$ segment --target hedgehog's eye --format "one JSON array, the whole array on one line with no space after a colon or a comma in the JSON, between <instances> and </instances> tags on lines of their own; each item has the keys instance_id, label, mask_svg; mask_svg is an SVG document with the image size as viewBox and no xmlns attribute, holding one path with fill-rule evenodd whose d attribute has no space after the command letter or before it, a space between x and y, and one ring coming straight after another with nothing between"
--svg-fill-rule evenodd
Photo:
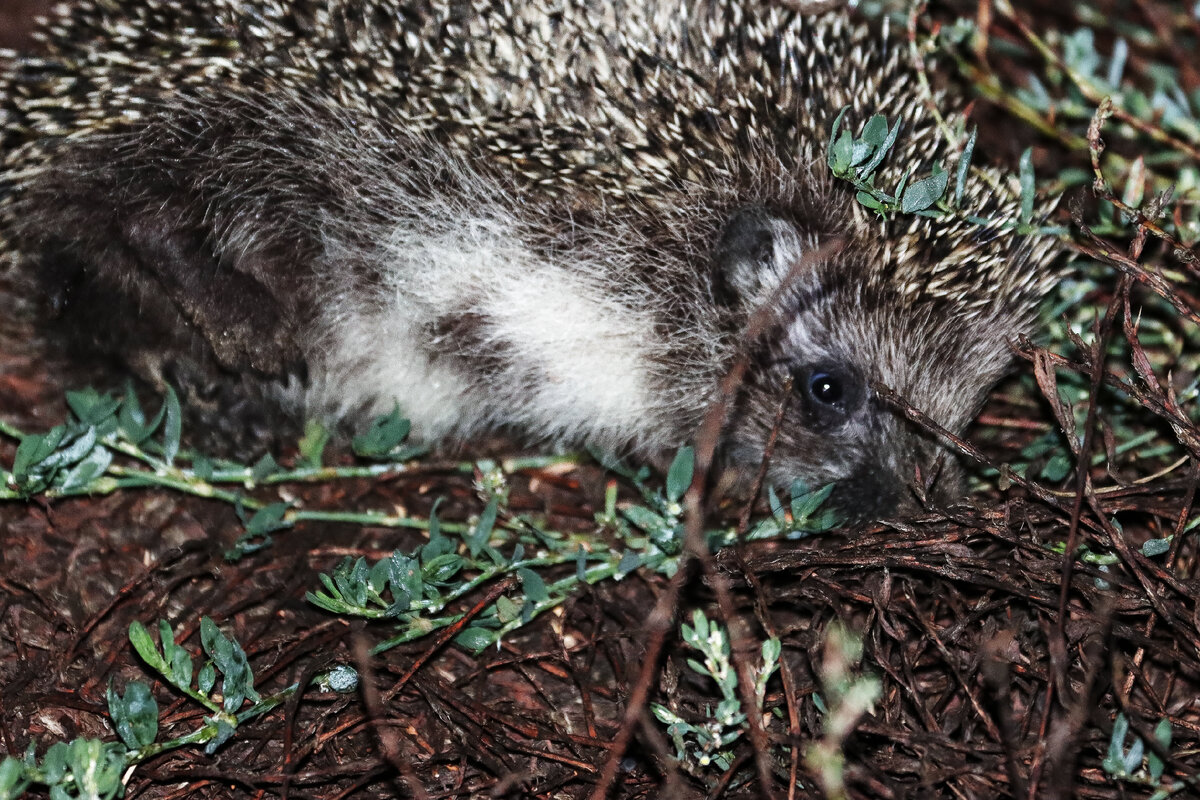
<instances>
[{"instance_id":1,"label":"hedgehog's eye","mask_svg":"<svg viewBox=\"0 0 1200 800\"><path fill-rule=\"evenodd\" d=\"M818 364L800 367L793 370L793 383L795 390L802 398L802 405L811 423L821 427L831 428L843 424L858 410L866 396L865 385L855 371L841 365Z\"/></svg>"},{"instance_id":2,"label":"hedgehog's eye","mask_svg":"<svg viewBox=\"0 0 1200 800\"><path fill-rule=\"evenodd\" d=\"M838 405L844 397L844 389L842 383L837 377L826 372L821 371L814 374L809 378L808 391L811 397L821 403L833 406Z\"/></svg>"}]
</instances>

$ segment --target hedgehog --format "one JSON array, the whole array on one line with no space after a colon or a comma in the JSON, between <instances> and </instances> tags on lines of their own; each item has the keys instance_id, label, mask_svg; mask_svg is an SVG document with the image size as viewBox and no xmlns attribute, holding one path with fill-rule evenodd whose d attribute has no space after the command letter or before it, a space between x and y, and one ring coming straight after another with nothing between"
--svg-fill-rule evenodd
<instances>
[{"instance_id":1,"label":"hedgehog","mask_svg":"<svg viewBox=\"0 0 1200 800\"><path fill-rule=\"evenodd\" d=\"M223 386L298 416L353 420L399 407L425 442L462 442L495 430L528 442L661 458L692 438L736 359L750 359L721 436L720 457L733 467L757 465L775 434L768 478L779 485L835 486L829 503L854 521L915 509L913 480L944 454L930 436L906 423L880 396L886 386L949 431L962 431L1011 360L1010 341L1032 329L1038 303L1054 282L1047 246L1012 232L1019 200L993 170L972 169L964 193L974 215L878 216L855 201L855 188L831 175L825 160L831 126L840 111L851 128L880 113L904 130L877 176L881 187L953 156L930 111L932 102L956 114L963 104L940 90L926 103L914 68L891 35L834 10L810 15L789 4L728 0L78 0L42 25L40 54L7 57L0 73L0 236L6 261L36 276L59 325L96 352L116 353L140 375L183 383L204 399ZM776 324L747 346L746 322L766 301L777 304Z\"/></svg>"}]
</instances>

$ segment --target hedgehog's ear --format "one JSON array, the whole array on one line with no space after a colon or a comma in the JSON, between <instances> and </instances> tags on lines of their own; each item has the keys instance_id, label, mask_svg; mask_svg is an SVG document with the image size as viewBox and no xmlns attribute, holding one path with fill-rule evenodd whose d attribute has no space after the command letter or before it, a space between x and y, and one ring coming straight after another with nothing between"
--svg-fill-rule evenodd
<instances>
[{"instance_id":1,"label":"hedgehog's ear","mask_svg":"<svg viewBox=\"0 0 1200 800\"><path fill-rule=\"evenodd\" d=\"M719 301L732 305L756 305L764 301L786 276L803 251L798 233L791 223L771 213L763 207L753 206L739 209L732 214L726 223L713 254L713 280L714 294Z\"/></svg>"}]
</instances>

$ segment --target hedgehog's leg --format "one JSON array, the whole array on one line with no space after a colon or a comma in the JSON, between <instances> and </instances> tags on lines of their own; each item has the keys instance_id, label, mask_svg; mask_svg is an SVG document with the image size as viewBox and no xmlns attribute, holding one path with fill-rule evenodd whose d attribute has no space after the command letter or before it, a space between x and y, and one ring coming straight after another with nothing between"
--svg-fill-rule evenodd
<instances>
[{"instance_id":1,"label":"hedgehog's leg","mask_svg":"<svg viewBox=\"0 0 1200 800\"><path fill-rule=\"evenodd\" d=\"M285 373L298 353L289 346L290 318L255 280L217 263L199 236L154 225L144 217L123 227L111 215L90 214L85 228L78 209L65 226L65 207L60 205L53 216L28 204L23 210L39 217L36 228L43 236L22 239L24 266L41 286L53 318L48 333L66 345L89 382L99 379L103 388L114 389L122 379L94 372L96 357L111 357L159 392L171 385L182 397L196 444L212 452L230 454L263 451L294 432L263 400L269 385L250 371ZM28 234L32 219L23 226Z\"/></svg>"},{"instance_id":2,"label":"hedgehog's leg","mask_svg":"<svg viewBox=\"0 0 1200 800\"><path fill-rule=\"evenodd\" d=\"M215 237L205 219L204 206L183 189L176 191L139 172L75 167L49 174L29 189L18 205L17 239L20 250L34 260L32 265L49 299L78 344L87 347L89 338L100 351L118 354L140 369L150 363L136 354L157 347L163 354L195 356L196 333L208 345L211 358L224 370L276 378L291 376L301 355L293 340L296 298L276 298L259 277L292 266L299 255L280 252L268 256L244 249L224 256L213 244ZM272 259L289 262L283 266L266 263ZM130 191L150 184L154 191ZM156 367L148 377L162 379ZM302 295L302 287L292 286L293 293Z\"/></svg>"},{"instance_id":3,"label":"hedgehog's leg","mask_svg":"<svg viewBox=\"0 0 1200 800\"><path fill-rule=\"evenodd\" d=\"M283 377L293 370L299 354L293 336L293 323L283 307L252 275L258 270L251 264L238 264L236 269L222 262L209 246L204 232L195 230L162 209L132 215L122 226L126 245L144 271L157 281L180 312L205 338L218 362L225 368L240 372L252 370L270 377Z\"/></svg>"}]
</instances>

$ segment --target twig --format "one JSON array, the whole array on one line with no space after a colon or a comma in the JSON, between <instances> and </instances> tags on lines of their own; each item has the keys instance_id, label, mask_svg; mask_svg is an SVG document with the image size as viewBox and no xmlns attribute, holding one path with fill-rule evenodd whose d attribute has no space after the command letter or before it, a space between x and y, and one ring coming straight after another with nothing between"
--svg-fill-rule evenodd
<instances>
[{"instance_id":1,"label":"twig","mask_svg":"<svg viewBox=\"0 0 1200 800\"><path fill-rule=\"evenodd\" d=\"M364 636L360 634L353 638L352 650L360 678L360 684L368 722L378 741L386 760L402 777L405 788L417 800L428 800L428 795L412 767L410 760L403 755L398 738L391 725L385 721L383 705L378 689L374 682L374 671L371 666L367 643Z\"/></svg>"}]
</instances>

